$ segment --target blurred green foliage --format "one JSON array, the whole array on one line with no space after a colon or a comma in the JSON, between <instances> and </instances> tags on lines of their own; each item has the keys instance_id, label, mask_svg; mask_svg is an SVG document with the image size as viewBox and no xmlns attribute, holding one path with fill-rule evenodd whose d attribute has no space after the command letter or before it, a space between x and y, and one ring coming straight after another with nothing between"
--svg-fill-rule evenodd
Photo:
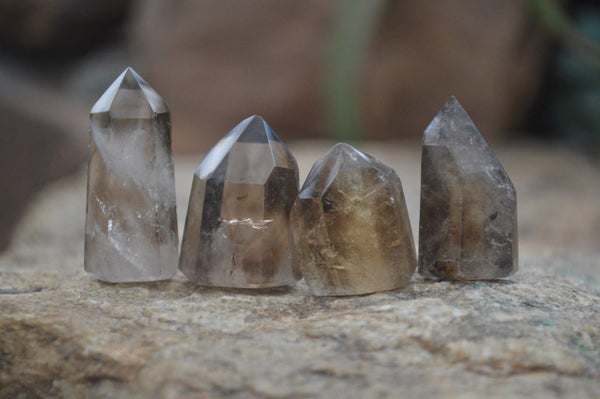
<instances>
[{"instance_id":1,"label":"blurred green foliage","mask_svg":"<svg viewBox=\"0 0 600 399\"><path fill-rule=\"evenodd\" d=\"M369 47L382 16L387 0L338 0L337 5L337 13L326 56L325 73L323 85L329 135L341 141L350 141L364 137L364 128L360 90L361 72L367 58Z\"/></svg>"},{"instance_id":2,"label":"blurred green foliage","mask_svg":"<svg viewBox=\"0 0 600 399\"><path fill-rule=\"evenodd\" d=\"M534 4L534 10L542 22L559 41L551 60L545 95L539 108L541 122L539 127L577 146L592 152L600 147L600 6L586 5L575 7L573 16L569 18L554 0L531 0L530 3Z\"/></svg>"},{"instance_id":3,"label":"blurred green foliage","mask_svg":"<svg viewBox=\"0 0 600 399\"><path fill-rule=\"evenodd\" d=\"M550 102L548 112L549 121L554 130L575 144L585 146L591 145L595 147L600 146L600 68L582 60L581 56L569 50L558 52L556 58L553 73L555 89ZM596 37L600 42L600 12L591 10L578 15L576 21L585 33L592 37Z\"/></svg>"},{"instance_id":4,"label":"blurred green foliage","mask_svg":"<svg viewBox=\"0 0 600 399\"><path fill-rule=\"evenodd\" d=\"M600 148L600 4L576 7L574 16L569 16L560 2L556 0L524 0L537 18L550 34L554 36L561 45L557 47L550 62L547 86L543 93L544 97L537 109L535 126L546 133L550 132L580 146ZM360 91L361 73L367 57L369 48L383 15L387 0L337 0L337 12L329 45L326 53L325 72L323 84L327 123L330 136L342 141L349 141L365 137Z\"/></svg>"},{"instance_id":5,"label":"blurred green foliage","mask_svg":"<svg viewBox=\"0 0 600 399\"><path fill-rule=\"evenodd\" d=\"M526 0L533 12L548 31L550 33L563 42L570 49L577 52L589 62L600 68L600 42L589 36L578 26L577 21L572 22L565 10L557 0ZM576 10L580 15L582 10L586 11L589 7L585 6ZM591 25L593 26L595 22L593 20Z\"/></svg>"}]
</instances>

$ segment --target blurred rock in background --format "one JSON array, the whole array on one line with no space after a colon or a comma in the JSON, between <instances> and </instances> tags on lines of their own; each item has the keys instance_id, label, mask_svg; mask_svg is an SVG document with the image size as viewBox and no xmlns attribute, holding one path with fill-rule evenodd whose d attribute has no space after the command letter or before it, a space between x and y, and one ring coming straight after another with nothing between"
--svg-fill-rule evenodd
<instances>
[{"instance_id":1,"label":"blurred rock in background","mask_svg":"<svg viewBox=\"0 0 600 399\"><path fill-rule=\"evenodd\" d=\"M260 114L286 138L322 137L327 135L321 85L324 51L338 7L345 3L320 0L281 2L276 0L224 1L169 2L147 0L139 3L132 22L133 44L146 71L145 75L171 104L175 127L174 147L181 151L205 150L243 118L254 113ZM430 120L451 95L457 95L487 137L503 133L523 117L538 88L547 44L547 40L521 0L452 0L428 2L415 1L387 2L382 20L362 73L362 102L366 115L366 139L393 139L420 136Z\"/></svg>"},{"instance_id":2,"label":"blurred rock in background","mask_svg":"<svg viewBox=\"0 0 600 399\"><path fill-rule=\"evenodd\" d=\"M74 66L84 56L91 53L97 46L115 38L111 32L125 19L130 1L21 0L0 0L0 171L0 250L8 245L13 225L18 221L30 198L48 182L78 170L87 155L87 116L91 102L87 101L83 104L64 88Z\"/></svg>"},{"instance_id":3,"label":"blurred rock in background","mask_svg":"<svg viewBox=\"0 0 600 399\"><path fill-rule=\"evenodd\" d=\"M329 126L324 81L324 64L334 25L343 9L357 0L330 1L326 0L282 1L273 0L169 2L154 0L0 0L0 129L2 133L0 164L3 172L0 220L0 249L8 242L9 232L29 198L47 182L74 170L86 157L88 110L124 67L131 65L169 102L173 117L173 145L176 152L202 152L210 147L242 119L254 113L264 116L284 140L334 136ZM379 0L384 5L360 71L360 93L357 100L364 117L363 140L419 139L427 124L452 94L458 97L486 138L506 137L511 128L520 124L537 94L547 69L549 39L526 5L534 0L485 0L391 1ZM344 132L335 132L336 139L344 139ZM541 119L539 108L531 119Z\"/></svg>"},{"instance_id":4,"label":"blurred rock in background","mask_svg":"<svg viewBox=\"0 0 600 399\"><path fill-rule=\"evenodd\" d=\"M20 54L29 55L43 55L47 57L82 55L88 53L93 47L110 39L110 30L122 24L127 15L131 4L131 0L88 0L84 1L72 0L0 0L0 46Z\"/></svg>"},{"instance_id":5,"label":"blurred rock in background","mask_svg":"<svg viewBox=\"0 0 600 399\"><path fill-rule=\"evenodd\" d=\"M30 197L50 181L76 171L85 158L87 141L85 135L85 125L70 114L76 110L84 112L85 108L79 106L53 91L45 89L15 74L10 74L5 70L0 76L0 171L0 250L9 244L11 228L19 219L25 208ZM79 135L77 129L82 131Z\"/></svg>"}]
</instances>

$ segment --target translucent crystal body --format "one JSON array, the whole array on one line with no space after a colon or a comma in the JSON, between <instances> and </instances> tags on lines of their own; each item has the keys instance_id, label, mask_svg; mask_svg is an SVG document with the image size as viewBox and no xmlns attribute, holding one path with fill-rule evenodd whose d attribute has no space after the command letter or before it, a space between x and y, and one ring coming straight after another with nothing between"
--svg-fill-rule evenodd
<instances>
[{"instance_id":1,"label":"translucent crystal body","mask_svg":"<svg viewBox=\"0 0 600 399\"><path fill-rule=\"evenodd\" d=\"M289 213L298 192L298 168L295 160L286 147L261 117L253 116L244 120L212 148L196 171L193 180L180 259L180 270L191 280L199 284L229 287L255 288L287 285L299 279L299 272L292 269L289 251Z\"/></svg>"},{"instance_id":2,"label":"translucent crystal body","mask_svg":"<svg viewBox=\"0 0 600 399\"><path fill-rule=\"evenodd\" d=\"M100 279L111 282L149 281L167 279L177 272L178 245L173 160L171 152L170 115L167 105L157 93L131 68L127 68L106 91L92 108L90 118L90 149L88 177L85 249L85 270Z\"/></svg>"},{"instance_id":3,"label":"translucent crystal body","mask_svg":"<svg viewBox=\"0 0 600 399\"><path fill-rule=\"evenodd\" d=\"M306 282L314 295L355 295L398 288L407 284L416 267L416 255L401 182L394 170L372 157L357 150L346 144L337 144L314 164L292 209L292 234L294 246L294 263L300 266Z\"/></svg>"},{"instance_id":4,"label":"translucent crystal body","mask_svg":"<svg viewBox=\"0 0 600 399\"><path fill-rule=\"evenodd\" d=\"M425 276L454 280L491 279L508 276L518 269L517 246L517 224L516 193L512 183L502 166L458 101L453 97L445 105L426 130L423 138L419 246L419 273Z\"/></svg>"}]
</instances>

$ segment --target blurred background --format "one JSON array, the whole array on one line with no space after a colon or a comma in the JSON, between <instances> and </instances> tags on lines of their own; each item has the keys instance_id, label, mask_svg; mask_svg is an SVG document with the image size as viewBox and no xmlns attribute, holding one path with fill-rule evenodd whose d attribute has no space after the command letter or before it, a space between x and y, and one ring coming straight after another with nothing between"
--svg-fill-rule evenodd
<instances>
[{"instance_id":1,"label":"blurred background","mask_svg":"<svg viewBox=\"0 0 600 399\"><path fill-rule=\"evenodd\" d=\"M600 5L597 0L387 0L293 0L197 1L121 0L0 0L0 251L10 242L11 232L34 195L48 183L82 168L87 157L89 109L126 66L133 66L170 104L173 122L173 146L176 153L204 153L243 118L260 113L286 142L319 138L341 141L365 140L418 142L424 129L451 95L457 96L487 140L521 143L523 139L551 142L574 149L595 164L600 146Z\"/></svg>"}]
</instances>

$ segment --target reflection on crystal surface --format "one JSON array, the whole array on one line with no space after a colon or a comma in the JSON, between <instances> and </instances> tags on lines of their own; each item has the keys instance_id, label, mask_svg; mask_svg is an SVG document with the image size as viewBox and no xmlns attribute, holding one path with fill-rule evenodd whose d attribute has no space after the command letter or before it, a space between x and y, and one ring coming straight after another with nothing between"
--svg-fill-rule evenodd
<instances>
[{"instance_id":1,"label":"reflection on crystal surface","mask_svg":"<svg viewBox=\"0 0 600 399\"><path fill-rule=\"evenodd\" d=\"M103 280L114 282L149 281L167 279L177 271L178 244L173 163L170 133L170 113L165 102L133 69L127 68L104 93L91 110L90 119L90 155L88 173L85 255L85 270Z\"/></svg>"},{"instance_id":2,"label":"reflection on crystal surface","mask_svg":"<svg viewBox=\"0 0 600 399\"><path fill-rule=\"evenodd\" d=\"M295 160L285 146L261 117L253 116L243 121L230 132L207 154L194 175L180 259L180 270L191 280L202 285L251 288L287 285L300 278L298 272L292 269L289 253L289 212L298 192L298 168Z\"/></svg>"},{"instance_id":3,"label":"reflection on crystal surface","mask_svg":"<svg viewBox=\"0 0 600 399\"><path fill-rule=\"evenodd\" d=\"M419 239L419 273L425 276L454 280L491 279L508 276L518 269L517 248L517 226L516 193L511 180L461 105L453 96L446 104L425 131L423 139L420 224Z\"/></svg>"},{"instance_id":4,"label":"reflection on crystal surface","mask_svg":"<svg viewBox=\"0 0 600 399\"><path fill-rule=\"evenodd\" d=\"M292 209L292 234L294 246L294 262L300 266L306 282L314 295L355 295L398 288L407 284L416 267L415 249L403 192L400 180L394 170L372 157L357 150L346 144L337 144L314 164Z\"/></svg>"}]
</instances>

